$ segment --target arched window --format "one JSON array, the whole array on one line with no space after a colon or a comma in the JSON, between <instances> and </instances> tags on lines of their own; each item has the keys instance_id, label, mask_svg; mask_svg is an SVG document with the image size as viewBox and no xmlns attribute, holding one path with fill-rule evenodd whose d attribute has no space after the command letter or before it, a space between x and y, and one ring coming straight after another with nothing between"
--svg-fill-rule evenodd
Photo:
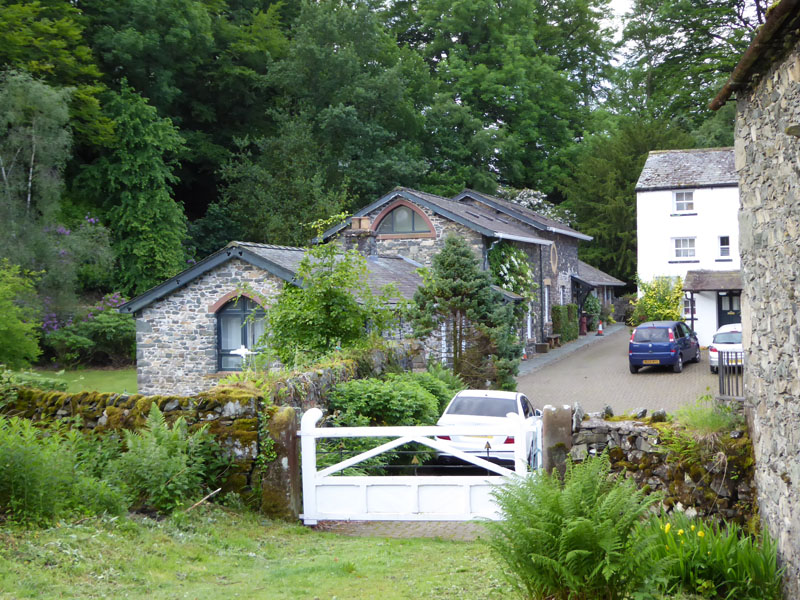
<instances>
[{"instance_id":1,"label":"arched window","mask_svg":"<svg viewBox=\"0 0 800 600\"><path fill-rule=\"evenodd\" d=\"M218 348L218 367L220 371L242 370L242 358L246 354L246 350L255 351L258 341L265 332L265 312L259 304L248 298L242 296L226 303L217 313Z\"/></svg>"},{"instance_id":2,"label":"arched window","mask_svg":"<svg viewBox=\"0 0 800 600\"><path fill-rule=\"evenodd\" d=\"M431 228L426 218L420 213L405 205L400 205L388 212L376 225L376 232L379 234L420 234L431 233Z\"/></svg>"}]
</instances>

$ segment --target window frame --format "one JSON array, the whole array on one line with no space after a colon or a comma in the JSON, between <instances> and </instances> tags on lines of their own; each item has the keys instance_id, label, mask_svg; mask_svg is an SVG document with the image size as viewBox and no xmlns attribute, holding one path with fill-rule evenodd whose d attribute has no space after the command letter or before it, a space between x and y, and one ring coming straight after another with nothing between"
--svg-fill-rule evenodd
<instances>
[{"instance_id":1,"label":"window frame","mask_svg":"<svg viewBox=\"0 0 800 600\"><path fill-rule=\"evenodd\" d=\"M729 235L724 236L718 236L719 248L719 258L731 258L731 244ZM727 240L727 244L723 244L723 239Z\"/></svg>"},{"instance_id":2,"label":"window frame","mask_svg":"<svg viewBox=\"0 0 800 600\"><path fill-rule=\"evenodd\" d=\"M418 207L412 203L403 199L397 199L386 206L378 215L374 220L372 228L376 235L378 240L385 239L433 238L436 238L436 228L428 216ZM429 229L425 231L397 232L380 232L380 228L383 224L385 220L391 216L392 220L392 227L394 227L394 218L391 214L400 207L405 207L411 210L412 214L412 231L417 219Z\"/></svg>"},{"instance_id":3,"label":"window frame","mask_svg":"<svg viewBox=\"0 0 800 600\"><path fill-rule=\"evenodd\" d=\"M681 214L692 213L696 212L693 194L694 194L694 190L678 190L673 192L673 209L675 213ZM679 203L683 203L683 208L679 208Z\"/></svg>"},{"instance_id":4,"label":"window frame","mask_svg":"<svg viewBox=\"0 0 800 600\"><path fill-rule=\"evenodd\" d=\"M674 258L679 259L691 259L696 258L696 237L672 237ZM679 247L678 242L691 242L685 247ZM681 254L681 252L691 252L686 254Z\"/></svg>"},{"instance_id":5,"label":"window frame","mask_svg":"<svg viewBox=\"0 0 800 600\"><path fill-rule=\"evenodd\" d=\"M243 346L248 349L252 350L258 341L255 337L254 320L248 320L249 316L255 313L254 319L264 319L266 315L264 308L256 301L246 296L240 296L227 301L215 312L216 326L216 358L218 372L242 371L243 358L239 359L239 367L223 366L223 358L234 356L233 351L223 349L223 317L232 315L241 317L240 338L241 344L235 350Z\"/></svg>"}]
</instances>

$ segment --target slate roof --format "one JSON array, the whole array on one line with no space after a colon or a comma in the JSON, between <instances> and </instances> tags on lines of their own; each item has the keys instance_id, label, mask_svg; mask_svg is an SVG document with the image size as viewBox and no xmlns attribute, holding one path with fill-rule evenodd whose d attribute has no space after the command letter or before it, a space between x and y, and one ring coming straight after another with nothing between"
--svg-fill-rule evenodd
<instances>
[{"instance_id":1,"label":"slate roof","mask_svg":"<svg viewBox=\"0 0 800 600\"><path fill-rule=\"evenodd\" d=\"M741 273L739 270L731 271L696 270L692 271L688 271L684 280L683 287L685 291L695 292L710 291L737 291L743 289Z\"/></svg>"},{"instance_id":2,"label":"slate roof","mask_svg":"<svg viewBox=\"0 0 800 600\"><path fill-rule=\"evenodd\" d=\"M582 280L596 287L603 286L626 286L625 282L621 281L606 273L582 261L578 261L578 277Z\"/></svg>"},{"instance_id":3,"label":"slate roof","mask_svg":"<svg viewBox=\"0 0 800 600\"><path fill-rule=\"evenodd\" d=\"M436 214L461 224L488 237L492 238L513 240L540 245L552 245L550 241L539 238L534 229L514 223L508 219L483 208L473 206L436 195L401 187L395 189L374 202L355 213L355 217L364 216L400 197L427 208ZM323 235L322 240L327 239L348 226L349 220L327 230Z\"/></svg>"},{"instance_id":4,"label":"slate roof","mask_svg":"<svg viewBox=\"0 0 800 600\"><path fill-rule=\"evenodd\" d=\"M594 239L590 236L585 235L561 222L544 216L528 208L513 202L469 189L465 189L453 199L460 201L468 197L483 203L498 211L520 220L535 228L565 235L588 241Z\"/></svg>"},{"instance_id":5,"label":"slate roof","mask_svg":"<svg viewBox=\"0 0 800 600\"><path fill-rule=\"evenodd\" d=\"M232 242L225 247L172 278L138 296L120 307L120 313L135 313L154 302L175 292L209 271L232 259L237 258L254 265L294 285L302 285L296 275L305 250L301 248L242 242ZM423 281L417 271L421 265L408 259L394 256L367 256L368 279L367 283L376 295L386 284L393 283L402 299L411 300L417 288Z\"/></svg>"},{"instance_id":6,"label":"slate roof","mask_svg":"<svg viewBox=\"0 0 800 600\"><path fill-rule=\"evenodd\" d=\"M636 192L675 189L719 187L738 187L738 179L734 163L734 148L717 148L712 149L672 150L650 152L635 188Z\"/></svg>"}]
</instances>

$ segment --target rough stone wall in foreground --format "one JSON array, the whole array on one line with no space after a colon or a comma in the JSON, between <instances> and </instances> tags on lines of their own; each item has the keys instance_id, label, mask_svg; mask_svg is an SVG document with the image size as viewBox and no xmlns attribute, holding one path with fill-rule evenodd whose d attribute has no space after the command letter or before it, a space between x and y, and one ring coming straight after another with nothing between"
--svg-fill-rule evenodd
<instances>
[{"instance_id":1,"label":"rough stone wall in foreground","mask_svg":"<svg viewBox=\"0 0 800 600\"><path fill-rule=\"evenodd\" d=\"M777 540L781 562L787 567L785 598L800 598L800 351L800 203L800 138L786 134L787 127L800 124L800 46L796 46L785 59L764 75L754 89L739 98L735 143L736 164L740 181L740 244L744 285L743 322L746 363L744 378L757 466L756 477L762 521Z\"/></svg>"},{"instance_id":2,"label":"rough stone wall in foreground","mask_svg":"<svg viewBox=\"0 0 800 600\"><path fill-rule=\"evenodd\" d=\"M211 308L227 294L234 292L241 283L245 283L261 295L269 299L274 298L282 288L282 281L261 269L235 258L193 281L183 288L143 309L137 317L137 377L139 393L147 395L174 395L189 396L213 387L218 380L217 345L217 318Z\"/></svg>"}]
</instances>

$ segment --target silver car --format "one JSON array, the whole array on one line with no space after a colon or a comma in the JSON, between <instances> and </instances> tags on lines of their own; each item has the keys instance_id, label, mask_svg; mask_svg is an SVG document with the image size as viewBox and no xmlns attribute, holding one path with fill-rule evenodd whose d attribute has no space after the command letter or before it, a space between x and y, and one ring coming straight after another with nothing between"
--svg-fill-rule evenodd
<instances>
[{"instance_id":1,"label":"silver car","mask_svg":"<svg viewBox=\"0 0 800 600\"><path fill-rule=\"evenodd\" d=\"M724 366L729 367L736 367L741 366L743 350L742 341L742 327L741 323L731 324L720 327L714 335L712 342L708 349L710 371L717 374L720 363L720 352L725 358Z\"/></svg>"}]
</instances>

